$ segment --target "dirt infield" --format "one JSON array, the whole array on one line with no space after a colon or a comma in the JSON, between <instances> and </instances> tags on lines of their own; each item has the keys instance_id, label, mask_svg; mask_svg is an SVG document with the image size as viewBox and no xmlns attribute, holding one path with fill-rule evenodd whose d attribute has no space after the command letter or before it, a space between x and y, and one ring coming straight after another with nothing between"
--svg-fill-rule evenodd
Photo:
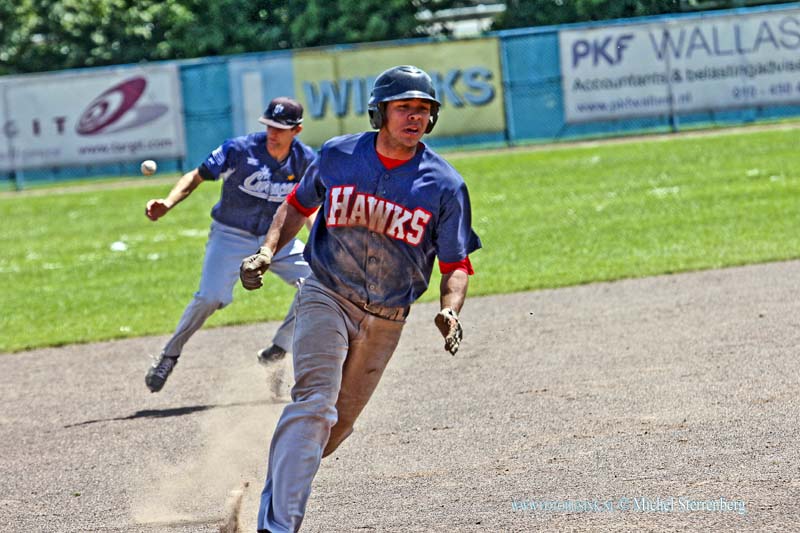
<instances>
[{"instance_id":1,"label":"dirt infield","mask_svg":"<svg viewBox=\"0 0 800 533\"><path fill-rule=\"evenodd\" d=\"M508 531L800 531L800 453L798 379L800 262L794 261L468 300L464 310L465 340L456 358L444 353L432 320L435 309L431 304L415 305L398 351L350 440L321 465L302 530L311 532L396 531L431 532ZM268 440L285 399L274 396L272 380L286 365L267 370L257 365L255 354L278 324L201 330L191 341L164 392L151 395L142 383L148 357L164 343L164 336L0 355L0 377L3 405L0 415L0 531L218 532L232 491L244 489L241 519L244 531L254 531L256 499L262 484Z\"/></svg>"}]
</instances>

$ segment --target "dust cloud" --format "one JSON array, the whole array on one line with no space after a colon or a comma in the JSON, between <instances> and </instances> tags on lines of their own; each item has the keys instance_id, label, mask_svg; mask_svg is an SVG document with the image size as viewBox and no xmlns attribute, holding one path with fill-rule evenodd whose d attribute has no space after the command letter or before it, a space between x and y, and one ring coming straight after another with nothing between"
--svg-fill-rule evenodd
<instances>
[{"instance_id":1,"label":"dust cloud","mask_svg":"<svg viewBox=\"0 0 800 533\"><path fill-rule=\"evenodd\" d=\"M213 409L194 415L199 418L198 436L191 451L181 454L177 463L169 463L159 454L160 461L147 464L141 485L135 492L131 506L131 512L134 523L167 526L210 525L237 522L231 515L231 508L238 509L238 527L243 531L255 531L259 499L264 480L270 438L284 406L288 401L292 382L291 358L287 357L268 368L259 367L243 375L239 371L219 387L220 393L214 404L229 407ZM185 443L174 442L175 449L183 448ZM220 529L220 531L234 531L237 529ZM253 401L263 397L265 401ZM201 448L194 448L197 442Z\"/></svg>"}]
</instances>

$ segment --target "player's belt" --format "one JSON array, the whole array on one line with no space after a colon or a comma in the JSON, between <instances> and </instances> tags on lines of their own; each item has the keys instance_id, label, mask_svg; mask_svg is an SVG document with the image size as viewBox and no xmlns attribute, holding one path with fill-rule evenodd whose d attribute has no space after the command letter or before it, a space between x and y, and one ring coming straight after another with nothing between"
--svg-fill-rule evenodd
<instances>
[{"instance_id":1,"label":"player's belt","mask_svg":"<svg viewBox=\"0 0 800 533\"><path fill-rule=\"evenodd\" d=\"M368 313L379 317L394 321L403 321L408 315L411 306L401 307L387 307L374 304L370 304L365 302L354 302L359 307Z\"/></svg>"},{"instance_id":2,"label":"player's belt","mask_svg":"<svg viewBox=\"0 0 800 533\"><path fill-rule=\"evenodd\" d=\"M326 293L337 299L344 304L353 306L368 313L388 320L404 322L410 311L410 306L399 307L397 306L383 306L376 304L371 304L354 297L354 294L342 294L333 289L329 288L323 283L313 274L305 280L305 285L310 287L314 286Z\"/></svg>"}]
</instances>

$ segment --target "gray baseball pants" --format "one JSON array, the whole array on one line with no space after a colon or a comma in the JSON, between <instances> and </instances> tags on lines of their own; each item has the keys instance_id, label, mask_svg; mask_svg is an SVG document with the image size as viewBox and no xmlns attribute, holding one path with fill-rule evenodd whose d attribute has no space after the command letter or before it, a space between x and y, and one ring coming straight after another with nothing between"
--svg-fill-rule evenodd
<instances>
[{"instance_id":1,"label":"gray baseball pants","mask_svg":"<svg viewBox=\"0 0 800 533\"><path fill-rule=\"evenodd\" d=\"M313 481L322 458L330 454L352 433L354 423L374 391L398 343L408 309L392 314L384 312L390 319L371 314L318 282L312 275L299 290L293 352L295 383L291 393L292 402L285 407L272 438L266 482L262 493L258 517L258 530L273 533L295 532L300 528Z\"/></svg>"},{"instance_id":2,"label":"gray baseball pants","mask_svg":"<svg viewBox=\"0 0 800 533\"><path fill-rule=\"evenodd\" d=\"M199 289L192 300L185 309L173 335L163 348L162 353L168 356L179 357L185 344L213 313L232 302L234 285L239 281L239 270L241 262L244 258L257 252L265 237L257 236L245 231L213 221L211 227L207 244ZM277 252L273 260L269 271L281 278L286 283L297 287L312 273L303 256L304 245L302 241L294 239ZM283 322L273 337L273 343L289 352L293 335L296 297Z\"/></svg>"}]
</instances>

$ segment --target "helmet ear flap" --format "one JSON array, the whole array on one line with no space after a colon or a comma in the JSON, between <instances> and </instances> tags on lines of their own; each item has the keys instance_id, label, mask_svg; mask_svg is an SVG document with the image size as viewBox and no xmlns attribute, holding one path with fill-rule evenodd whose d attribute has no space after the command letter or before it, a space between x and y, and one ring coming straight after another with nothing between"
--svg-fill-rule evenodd
<instances>
[{"instance_id":1,"label":"helmet ear flap","mask_svg":"<svg viewBox=\"0 0 800 533\"><path fill-rule=\"evenodd\" d=\"M438 105L433 105L431 111L428 124L426 128L426 134L431 133L438 119L439 107Z\"/></svg>"},{"instance_id":2,"label":"helmet ear flap","mask_svg":"<svg viewBox=\"0 0 800 533\"><path fill-rule=\"evenodd\" d=\"M378 103L375 105L368 107L368 112L369 116L370 124L374 129L380 129L384 122L384 115L382 105L382 103Z\"/></svg>"}]
</instances>

